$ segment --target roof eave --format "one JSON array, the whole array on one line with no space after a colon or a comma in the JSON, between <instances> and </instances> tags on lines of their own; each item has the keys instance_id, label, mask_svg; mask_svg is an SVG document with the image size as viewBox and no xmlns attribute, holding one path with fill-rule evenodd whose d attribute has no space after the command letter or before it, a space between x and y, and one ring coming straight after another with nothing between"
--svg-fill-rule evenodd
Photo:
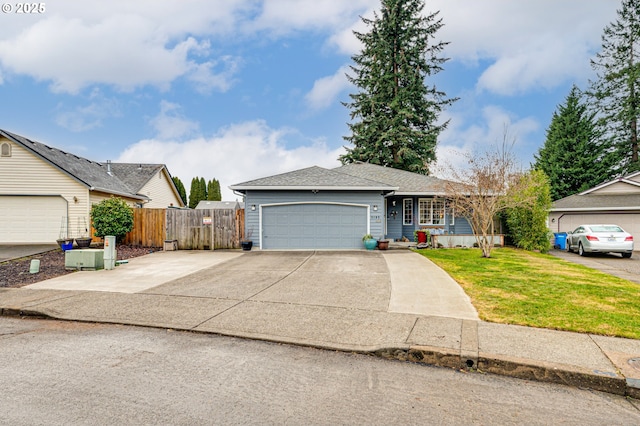
<instances>
[{"instance_id":1,"label":"roof eave","mask_svg":"<svg viewBox=\"0 0 640 426\"><path fill-rule=\"evenodd\" d=\"M558 207L550 209L550 212L574 212L597 211L633 211L640 210L640 206L628 206L624 207L600 207L582 208L574 207L570 208L566 208Z\"/></svg>"},{"instance_id":2,"label":"roof eave","mask_svg":"<svg viewBox=\"0 0 640 426\"><path fill-rule=\"evenodd\" d=\"M149 197L143 195L126 193L104 188L96 187L90 187L89 190L92 191L101 192L116 195L125 197L129 198L138 199L143 201L147 201L150 200Z\"/></svg>"},{"instance_id":3,"label":"roof eave","mask_svg":"<svg viewBox=\"0 0 640 426\"><path fill-rule=\"evenodd\" d=\"M305 186L249 186L233 185L228 188L235 191L262 190L283 190L287 191L294 190L299 190L303 191L307 190L330 191L393 191L399 189L396 187L375 187L365 186L361 187L355 186L315 186L311 185Z\"/></svg>"}]
</instances>

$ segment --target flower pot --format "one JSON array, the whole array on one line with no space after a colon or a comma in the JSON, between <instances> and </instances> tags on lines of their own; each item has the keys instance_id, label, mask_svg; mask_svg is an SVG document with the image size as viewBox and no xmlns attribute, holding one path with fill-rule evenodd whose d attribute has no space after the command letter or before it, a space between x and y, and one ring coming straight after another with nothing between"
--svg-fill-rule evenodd
<instances>
[{"instance_id":1,"label":"flower pot","mask_svg":"<svg viewBox=\"0 0 640 426\"><path fill-rule=\"evenodd\" d=\"M389 241L387 240L382 240L378 241L378 249L381 250L387 250L389 246Z\"/></svg>"},{"instance_id":2,"label":"flower pot","mask_svg":"<svg viewBox=\"0 0 640 426\"><path fill-rule=\"evenodd\" d=\"M368 239L364 240L364 245L367 250L374 250L377 244L377 241L374 239Z\"/></svg>"},{"instance_id":3,"label":"flower pot","mask_svg":"<svg viewBox=\"0 0 640 426\"><path fill-rule=\"evenodd\" d=\"M252 241L241 241L241 244L242 250L246 251L250 251L252 248Z\"/></svg>"},{"instance_id":4,"label":"flower pot","mask_svg":"<svg viewBox=\"0 0 640 426\"><path fill-rule=\"evenodd\" d=\"M91 244L92 240L92 238L90 237L82 237L80 238L76 238L75 241L78 248L89 248Z\"/></svg>"},{"instance_id":5,"label":"flower pot","mask_svg":"<svg viewBox=\"0 0 640 426\"><path fill-rule=\"evenodd\" d=\"M56 241L62 250L70 250L73 245L73 239L69 238L64 238L60 239L57 239Z\"/></svg>"}]
</instances>

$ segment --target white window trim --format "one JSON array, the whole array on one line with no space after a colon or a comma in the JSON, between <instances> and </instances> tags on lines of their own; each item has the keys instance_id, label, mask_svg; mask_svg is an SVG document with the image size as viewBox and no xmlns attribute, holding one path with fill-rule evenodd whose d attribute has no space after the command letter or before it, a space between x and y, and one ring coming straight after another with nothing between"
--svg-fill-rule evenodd
<instances>
[{"instance_id":1,"label":"white window trim","mask_svg":"<svg viewBox=\"0 0 640 426\"><path fill-rule=\"evenodd\" d=\"M419 198L418 201L418 224L421 225L431 225L432 223L432 216L433 212L432 207L432 199L430 198ZM428 203L429 213L429 217L427 218L428 222L422 222L421 206L421 202L424 202Z\"/></svg>"},{"instance_id":2,"label":"white window trim","mask_svg":"<svg viewBox=\"0 0 640 426\"><path fill-rule=\"evenodd\" d=\"M403 225L412 225L414 222L413 198L406 198L404 199L403 200L403 208L402 213L403 221ZM411 203L410 204L411 217L411 221L407 222L405 217L406 205L407 202Z\"/></svg>"},{"instance_id":3,"label":"white window trim","mask_svg":"<svg viewBox=\"0 0 640 426\"><path fill-rule=\"evenodd\" d=\"M437 201L442 203L442 207L444 214L442 219L442 223L435 224L435 226L446 226L446 216L447 210L446 205L446 201L439 198L418 198L418 224L422 226L423 225L434 225L433 219L434 211L434 203ZM421 221L422 217L421 210L421 202L425 202L428 204L429 214L426 222ZM450 225L454 225L453 219Z\"/></svg>"}]
</instances>

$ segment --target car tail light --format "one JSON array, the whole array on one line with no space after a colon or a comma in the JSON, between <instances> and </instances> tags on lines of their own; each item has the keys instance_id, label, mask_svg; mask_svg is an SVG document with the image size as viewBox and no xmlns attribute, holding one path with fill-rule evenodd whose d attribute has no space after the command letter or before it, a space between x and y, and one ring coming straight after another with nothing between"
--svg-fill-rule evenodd
<instances>
[{"instance_id":1,"label":"car tail light","mask_svg":"<svg viewBox=\"0 0 640 426\"><path fill-rule=\"evenodd\" d=\"M633 241L633 236L627 236L625 239L625 241Z\"/></svg>"},{"instance_id":2,"label":"car tail light","mask_svg":"<svg viewBox=\"0 0 640 426\"><path fill-rule=\"evenodd\" d=\"M590 235L586 235L586 239L590 241L599 241L599 240L596 236Z\"/></svg>"}]
</instances>

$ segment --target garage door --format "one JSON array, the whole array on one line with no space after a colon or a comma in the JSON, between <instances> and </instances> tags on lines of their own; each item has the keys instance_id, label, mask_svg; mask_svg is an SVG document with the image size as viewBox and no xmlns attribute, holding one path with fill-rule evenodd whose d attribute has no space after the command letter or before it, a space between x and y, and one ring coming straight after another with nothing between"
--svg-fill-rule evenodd
<instances>
[{"instance_id":1,"label":"garage door","mask_svg":"<svg viewBox=\"0 0 640 426\"><path fill-rule=\"evenodd\" d=\"M597 223L614 224L621 226L626 231L632 234L636 241L640 241L640 215L636 213L601 214L596 213L592 214L565 214L560 220L562 232L572 231L582 224L593 224Z\"/></svg>"},{"instance_id":2,"label":"garage door","mask_svg":"<svg viewBox=\"0 0 640 426\"><path fill-rule=\"evenodd\" d=\"M293 204L289 205L264 206L262 211L263 249L358 249L363 247L362 236L367 233L367 208L360 206L332 204Z\"/></svg>"},{"instance_id":3,"label":"garage door","mask_svg":"<svg viewBox=\"0 0 640 426\"><path fill-rule=\"evenodd\" d=\"M62 220L67 217L67 205L66 200L59 196L0 196L0 243L54 243L59 238Z\"/></svg>"}]
</instances>

